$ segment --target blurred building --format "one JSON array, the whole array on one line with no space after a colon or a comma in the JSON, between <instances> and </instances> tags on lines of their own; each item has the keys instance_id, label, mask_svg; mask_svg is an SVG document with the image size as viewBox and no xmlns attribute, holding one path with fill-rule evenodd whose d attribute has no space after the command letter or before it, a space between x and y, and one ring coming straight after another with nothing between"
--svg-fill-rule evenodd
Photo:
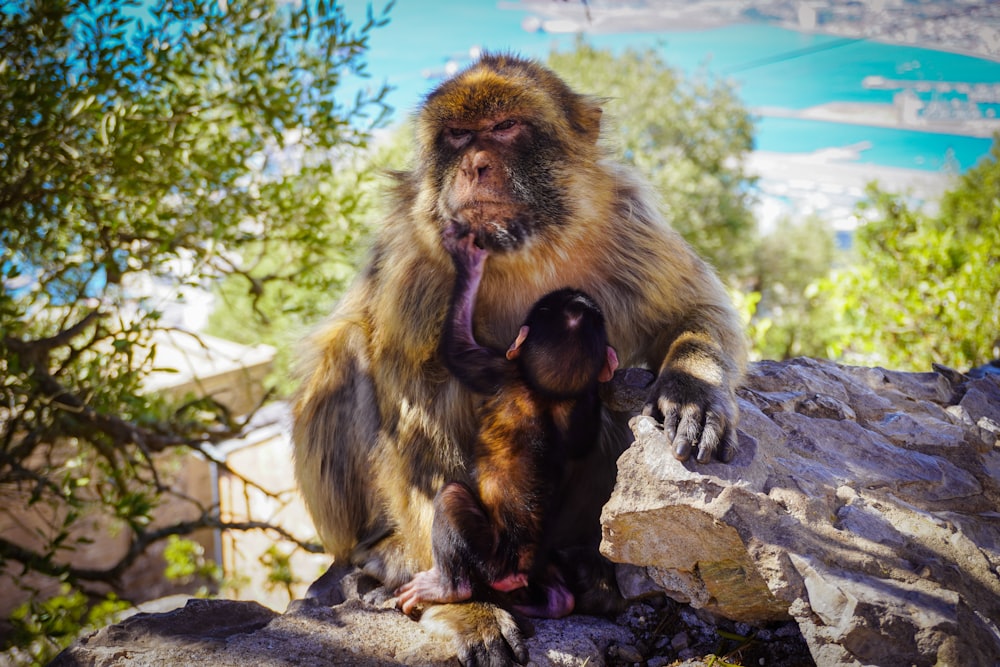
<instances>
[{"instance_id":1,"label":"blurred building","mask_svg":"<svg viewBox=\"0 0 1000 667\"><path fill-rule=\"evenodd\" d=\"M145 387L179 399L210 396L228 408L234 417L255 413L244 436L205 449L207 456L191 451L172 451L154 455L162 480L176 493L163 495L155 511L153 528L199 517L202 508L217 507L222 522L274 522L302 541L315 541L312 524L296 491L285 404L276 401L259 408L265 397L265 379L272 367L274 349L265 345L249 347L209 336L174 330L158 333L154 339L156 372L150 375ZM329 557L296 550L272 531L252 530L224 534L205 528L189 536L201 546L205 557L221 565L224 575L223 596L256 600L279 611L284 609L291 596L301 596L308 584L329 564ZM77 544L61 557L76 568L106 569L124 557L129 545L129 532L104 514L83 510L65 544ZM6 492L0 514L0 532L5 539L30 549L42 547L58 510L43 503L31 503L27 492ZM175 594L195 592L199 581L186 586L165 579L164 542L157 543L123 574L122 585L129 598L141 602ZM0 578L0 615L6 617L29 597L22 587L34 588L41 599L60 593L58 583L41 576L21 575L19 565L8 563ZM269 580L269 563L280 562L284 554L291 554L292 571L303 580L289 587ZM65 442L66 451L75 445Z\"/></svg>"}]
</instances>

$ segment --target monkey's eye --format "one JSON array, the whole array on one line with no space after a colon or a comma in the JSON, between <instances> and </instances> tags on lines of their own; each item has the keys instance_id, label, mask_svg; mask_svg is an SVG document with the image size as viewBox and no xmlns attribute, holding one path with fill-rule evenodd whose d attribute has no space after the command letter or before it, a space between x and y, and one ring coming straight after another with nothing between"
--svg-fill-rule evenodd
<instances>
[{"instance_id":1,"label":"monkey's eye","mask_svg":"<svg viewBox=\"0 0 1000 667\"><path fill-rule=\"evenodd\" d=\"M453 148L462 148L471 141L475 132L462 127L450 127L445 129L444 138L447 143Z\"/></svg>"},{"instance_id":2,"label":"monkey's eye","mask_svg":"<svg viewBox=\"0 0 1000 667\"><path fill-rule=\"evenodd\" d=\"M453 148L463 148L472 138L474 133L470 129L455 127L448 127L445 132L445 139Z\"/></svg>"},{"instance_id":3,"label":"monkey's eye","mask_svg":"<svg viewBox=\"0 0 1000 667\"><path fill-rule=\"evenodd\" d=\"M507 119L493 126L493 131L503 131L511 129L517 124L517 121L513 119Z\"/></svg>"}]
</instances>

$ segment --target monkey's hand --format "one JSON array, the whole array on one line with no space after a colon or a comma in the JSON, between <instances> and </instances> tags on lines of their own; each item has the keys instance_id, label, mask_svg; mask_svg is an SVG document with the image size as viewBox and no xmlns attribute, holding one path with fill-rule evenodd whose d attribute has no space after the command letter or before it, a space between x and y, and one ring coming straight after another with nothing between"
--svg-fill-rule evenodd
<instances>
[{"instance_id":1,"label":"monkey's hand","mask_svg":"<svg viewBox=\"0 0 1000 667\"><path fill-rule=\"evenodd\" d=\"M421 618L421 625L433 633L451 639L454 643L460 663L466 667L505 667L515 664L525 664L529 658L522 631L512 614L491 603L473 601L459 604L436 605L427 609Z\"/></svg>"},{"instance_id":2,"label":"monkey's hand","mask_svg":"<svg viewBox=\"0 0 1000 667\"><path fill-rule=\"evenodd\" d=\"M735 423L738 412L735 396L726 384L714 384L682 371L666 368L652 385L651 392L642 413L662 421L665 434L672 446L675 457L682 461L687 460L694 449L698 463L708 463L713 456L724 462L729 462L736 453L736 438Z\"/></svg>"},{"instance_id":3,"label":"monkey's hand","mask_svg":"<svg viewBox=\"0 0 1000 667\"><path fill-rule=\"evenodd\" d=\"M474 234L466 225L456 222L448 226L442 234L443 246L450 255L457 269L461 272L471 275L480 274L488 254L487 250L478 246Z\"/></svg>"}]
</instances>

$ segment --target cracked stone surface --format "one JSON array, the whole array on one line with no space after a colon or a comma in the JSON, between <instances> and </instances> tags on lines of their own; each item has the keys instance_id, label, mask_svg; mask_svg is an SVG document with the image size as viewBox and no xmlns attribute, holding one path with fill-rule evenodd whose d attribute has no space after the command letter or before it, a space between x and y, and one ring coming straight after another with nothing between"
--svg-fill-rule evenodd
<instances>
[{"instance_id":1,"label":"cracked stone surface","mask_svg":"<svg viewBox=\"0 0 1000 667\"><path fill-rule=\"evenodd\" d=\"M1000 643L1000 375L971 379L954 372L905 373L801 359L753 364L740 394L739 452L732 464L676 462L655 421L634 416L635 444L619 459L617 487L602 516L603 552L617 564L620 588L640 601L615 620L578 616L537 623L528 647L533 665L698 665L719 641L718 629L754 636L775 650L758 658L768 665L867 665L996 665ZM283 615L252 602L192 600L184 608L158 614L139 614L79 640L52 663L55 667L74 665L131 666L154 665L455 665L457 661L448 641L433 636L389 605L353 599L333 607L297 600ZM643 399L649 374L637 368L618 373L609 403L615 410L634 411ZM646 596L665 592L670 598L657 606Z\"/></svg>"},{"instance_id":2,"label":"cracked stone surface","mask_svg":"<svg viewBox=\"0 0 1000 667\"><path fill-rule=\"evenodd\" d=\"M658 425L646 416L632 419L637 442L620 458L618 484L602 518L604 537L602 550L611 560L636 565L652 584L632 571L622 585L636 591L652 586L667 590L672 597L724 617L757 624L789 617L796 619L817 664L930 665L938 664L993 665L1000 654L1000 428L1000 375L969 379L943 373L904 373L802 359L754 364L740 393L740 450L732 464L700 465L675 461Z\"/></svg>"}]
</instances>

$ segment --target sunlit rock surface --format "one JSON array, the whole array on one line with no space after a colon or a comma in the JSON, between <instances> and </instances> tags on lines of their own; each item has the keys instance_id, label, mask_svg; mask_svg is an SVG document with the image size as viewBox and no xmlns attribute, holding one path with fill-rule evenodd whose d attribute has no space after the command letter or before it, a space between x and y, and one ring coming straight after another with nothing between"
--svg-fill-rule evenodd
<instances>
[{"instance_id":1,"label":"sunlit rock surface","mask_svg":"<svg viewBox=\"0 0 1000 667\"><path fill-rule=\"evenodd\" d=\"M817 664L928 665L993 665L1000 654L1000 390L1000 376L970 380L949 373L902 373L801 359L754 364L741 391L740 451L732 463L703 465L675 461L656 423L640 416L632 421L637 442L619 461L618 485L603 514L604 552L610 559L640 566L622 570L621 585L634 592L658 586L675 598L725 617L755 623L791 616L798 622Z\"/></svg>"},{"instance_id":2,"label":"sunlit rock surface","mask_svg":"<svg viewBox=\"0 0 1000 667\"><path fill-rule=\"evenodd\" d=\"M952 372L911 374L807 360L754 363L741 390L740 450L732 464L677 463L656 424L643 416L632 419L637 442L620 458L618 485L603 515L604 553L619 563L619 584L628 595L647 600L614 620L578 616L536 623L528 646L534 665L708 664L700 659L720 643L717 627L756 637L754 645L772 649L758 658L768 665L873 665L995 665L1000 646L1000 375L969 379ZM56 667L72 665L453 665L458 663L447 640L429 634L386 602L374 605L356 598L332 607L312 601L296 601L283 615L251 602L191 600L186 607L165 613L137 615L82 639L55 660ZM630 368L618 374L611 403L617 410L636 410L649 374ZM650 604L648 596L665 592L673 599Z\"/></svg>"}]
</instances>

